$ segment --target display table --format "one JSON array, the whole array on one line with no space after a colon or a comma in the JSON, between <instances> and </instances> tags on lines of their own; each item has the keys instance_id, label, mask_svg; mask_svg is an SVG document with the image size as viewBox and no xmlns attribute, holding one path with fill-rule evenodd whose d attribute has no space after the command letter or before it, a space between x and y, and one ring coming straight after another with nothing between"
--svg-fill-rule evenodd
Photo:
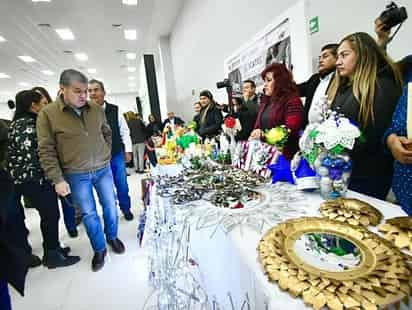
<instances>
[{"instance_id":1,"label":"display table","mask_svg":"<svg viewBox=\"0 0 412 310\"><path fill-rule=\"evenodd\" d=\"M215 300L222 309L289 309L307 309L301 298L293 298L286 292L281 291L277 284L269 282L258 260L257 246L264 233L272 227L265 226L261 234L246 225L240 225L226 233L221 227L215 225L199 229L196 224L198 219L191 217L189 221L191 227L190 232L190 256L198 265L201 276L201 281L210 300ZM353 192L349 191L347 196L351 198L357 198L369 203L381 211L385 219L405 215L401 208L395 205ZM323 199L316 193L304 193L305 201L302 207L308 216L320 216L319 207ZM154 175L176 175L181 169L178 165L169 167L160 167L154 171ZM164 205L170 202L166 199L158 197ZM370 227L372 231L377 232L376 227ZM407 308L403 305L403 309Z\"/></svg>"}]
</instances>

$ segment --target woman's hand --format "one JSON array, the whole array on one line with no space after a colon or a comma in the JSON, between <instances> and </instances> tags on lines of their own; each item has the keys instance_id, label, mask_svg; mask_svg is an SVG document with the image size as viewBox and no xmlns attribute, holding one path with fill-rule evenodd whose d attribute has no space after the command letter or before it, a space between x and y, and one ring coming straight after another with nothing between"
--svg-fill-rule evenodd
<instances>
[{"instance_id":1,"label":"woman's hand","mask_svg":"<svg viewBox=\"0 0 412 310\"><path fill-rule=\"evenodd\" d=\"M392 154L396 160L403 164L408 164L408 165L412 164L412 140L405 137L400 137L395 134L391 134L387 139L387 145L390 150L391 150Z\"/></svg>"},{"instance_id":2,"label":"woman's hand","mask_svg":"<svg viewBox=\"0 0 412 310\"><path fill-rule=\"evenodd\" d=\"M385 25L379 18L375 20L375 32L377 36L377 43L380 47L385 48L388 42L390 35L391 31L389 30L384 29Z\"/></svg>"},{"instance_id":3,"label":"woman's hand","mask_svg":"<svg viewBox=\"0 0 412 310\"><path fill-rule=\"evenodd\" d=\"M263 133L261 129L254 129L251 133L250 138L249 136L249 140L251 140L260 139L262 135L262 133Z\"/></svg>"}]
</instances>

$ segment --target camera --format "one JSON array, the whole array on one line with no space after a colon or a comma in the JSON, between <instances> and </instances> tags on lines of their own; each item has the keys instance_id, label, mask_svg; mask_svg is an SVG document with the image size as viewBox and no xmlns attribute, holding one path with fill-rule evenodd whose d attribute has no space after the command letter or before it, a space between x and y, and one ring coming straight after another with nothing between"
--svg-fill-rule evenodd
<instances>
[{"instance_id":1,"label":"camera","mask_svg":"<svg viewBox=\"0 0 412 310\"><path fill-rule=\"evenodd\" d=\"M216 86L217 86L218 89L225 88L230 88L232 86L230 80L228 79L224 79L223 81L217 82Z\"/></svg>"},{"instance_id":2,"label":"camera","mask_svg":"<svg viewBox=\"0 0 412 310\"><path fill-rule=\"evenodd\" d=\"M7 104L10 110L11 108L11 110L14 109L16 107L15 102L13 100L9 100L8 99Z\"/></svg>"},{"instance_id":3,"label":"camera","mask_svg":"<svg viewBox=\"0 0 412 310\"><path fill-rule=\"evenodd\" d=\"M385 25L383 29L386 31L388 31L393 27L404 22L408 17L407 12L405 7L400 7L393 2L391 2L381 14L379 17L380 21Z\"/></svg>"}]
</instances>

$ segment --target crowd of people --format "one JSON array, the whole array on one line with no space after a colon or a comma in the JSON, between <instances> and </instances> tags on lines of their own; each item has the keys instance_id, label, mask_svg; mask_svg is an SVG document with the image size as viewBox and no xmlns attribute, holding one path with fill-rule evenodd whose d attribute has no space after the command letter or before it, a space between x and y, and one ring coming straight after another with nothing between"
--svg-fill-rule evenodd
<instances>
[{"instance_id":1,"label":"crowd of people","mask_svg":"<svg viewBox=\"0 0 412 310\"><path fill-rule=\"evenodd\" d=\"M325 101L329 104L328 109L346 117L359 126L363 136L361 140L357 141L351 154L353 164L352 173L349 184L349 189L380 199L385 199L392 188L397 201L407 214L412 215L412 140L406 126L408 93L407 83L412 81L412 55L395 63L386 52L390 32L378 18L375 22L376 40L366 33L359 32L348 35L339 42L325 45L320 51L318 71L305 82L297 84L294 80L293 75L284 64L274 63L265 68L261 75L264 82L262 96L257 96L255 83L249 79L243 82L243 96L233 98L234 113L230 115L239 119L242 129L237 133L236 140L263 139L264 131L284 124L290 131L289 137L282 154L290 161L298 150L298 141L301 134L308 124L321 122L325 114ZM227 111L227 106L217 104L209 90L200 92L200 100L194 104L195 114L193 120L198 123L198 134L204 138L215 136L221 132L221 124L223 120L220 110Z\"/></svg>"},{"instance_id":2,"label":"crowd of people","mask_svg":"<svg viewBox=\"0 0 412 310\"><path fill-rule=\"evenodd\" d=\"M22 292L26 268L42 265L51 268L70 266L78 263L81 257L70 254L71 249L60 245L58 224L60 216L58 202L60 198L65 226L69 235L74 238L78 236L77 225L80 218L84 225L94 254L91 264L92 271L99 271L104 265L108 247L116 254L123 254L126 249L118 235L118 205L125 219L129 221L134 218L127 179L126 165L133 161L136 173L144 172L146 155L152 166L156 166L155 142L162 134L165 128L175 128L186 123L171 111L163 122L150 115L146 124L139 113L131 112L124 113L115 105L105 101L105 88L102 81L88 79L81 72L69 69L60 75L60 90L54 103L47 91L41 87L20 91L15 98L16 108L12 123L0 122L0 182L1 189L0 244L1 256L0 291L8 281ZM309 124L319 122L322 118L323 108L322 103L326 97L331 109L357 123L362 131L365 141L357 142L351 154L354 167L348 188L384 200L392 187L398 202L407 214L412 215L412 140L407 128L408 82L412 82L412 56L395 63L384 50L390 32L377 19L376 26L377 40L362 32L350 34L337 43L327 44L321 50L319 58L319 70L305 82L298 84L294 81L293 75L284 64L272 63L261 74L264 83L262 96L257 94L255 81L244 80L242 96L233 97L231 116L238 118L242 128L237 134L236 140L263 139L264 131L284 124L290 131L289 139L283 151L286 158L291 159L298 150L299 134ZM194 104L196 131L202 139L213 138L220 134L227 106L218 104L209 90L200 91L199 101ZM28 238L23 205L32 207L39 213L43 245L43 259L33 253ZM96 192L103 212L103 226L97 211L93 188Z\"/></svg>"}]
</instances>

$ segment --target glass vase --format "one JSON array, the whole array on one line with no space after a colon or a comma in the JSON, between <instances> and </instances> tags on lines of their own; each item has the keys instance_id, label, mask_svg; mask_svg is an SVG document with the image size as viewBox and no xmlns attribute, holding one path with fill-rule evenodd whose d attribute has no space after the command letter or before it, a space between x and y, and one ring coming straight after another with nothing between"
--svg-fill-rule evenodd
<instances>
[{"instance_id":1,"label":"glass vase","mask_svg":"<svg viewBox=\"0 0 412 310\"><path fill-rule=\"evenodd\" d=\"M320 192L322 197L327 200L331 200L346 196L347 191L352 168L352 163L349 154L345 152L338 155L328 152L326 152L320 156L315 164L317 174L319 175L320 188Z\"/></svg>"}]
</instances>

